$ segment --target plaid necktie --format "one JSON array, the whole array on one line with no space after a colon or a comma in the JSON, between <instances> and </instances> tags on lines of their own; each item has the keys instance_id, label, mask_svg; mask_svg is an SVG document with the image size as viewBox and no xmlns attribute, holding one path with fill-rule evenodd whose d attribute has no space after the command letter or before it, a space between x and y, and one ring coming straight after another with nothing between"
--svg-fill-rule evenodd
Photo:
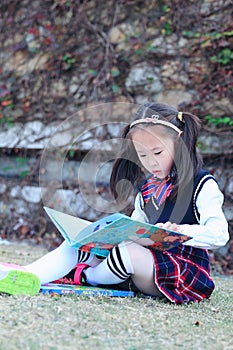
<instances>
[{"instance_id":1,"label":"plaid necktie","mask_svg":"<svg viewBox=\"0 0 233 350\"><path fill-rule=\"evenodd\" d=\"M153 176L148 179L147 180L143 186L142 185L141 192L143 197L144 203L148 203L150 199L151 199L153 195L156 199L159 205L161 205L166 199L170 194L172 189L172 185L170 181L170 176L168 176L164 179L162 180L158 180Z\"/></svg>"}]
</instances>

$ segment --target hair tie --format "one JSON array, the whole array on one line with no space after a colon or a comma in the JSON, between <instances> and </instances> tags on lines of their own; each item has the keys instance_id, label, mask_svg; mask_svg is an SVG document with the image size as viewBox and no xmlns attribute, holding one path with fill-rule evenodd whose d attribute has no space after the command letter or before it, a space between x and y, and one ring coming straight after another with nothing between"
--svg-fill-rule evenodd
<instances>
[{"instance_id":1,"label":"hair tie","mask_svg":"<svg viewBox=\"0 0 233 350\"><path fill-rule=\"evenodd\" d=\"M177 119L181 121L181 122L185 122L183 120L183 112L178 112L177 117Z\"/></svg>"}]
</instances>

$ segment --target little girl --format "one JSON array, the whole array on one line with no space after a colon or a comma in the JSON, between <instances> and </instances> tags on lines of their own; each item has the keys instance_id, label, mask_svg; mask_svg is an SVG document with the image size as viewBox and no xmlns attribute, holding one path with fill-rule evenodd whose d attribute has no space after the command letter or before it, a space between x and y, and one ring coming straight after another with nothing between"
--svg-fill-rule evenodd
<instances>
[{"instance_id":1,"label":"little girl","mask_svg":"<svg viewBox=\"0 0 233 350\"><path fill-rule=\"evenodd\" d=\"M123 242L113 248L105 259L71 248L65 241L57 248L36 261L24 267L7 264L0 264L0 291L11 294L21 293L35 295L39 290L41 285L64 277L74 284L103 285L125 285L151 296L164 297L176 304L192 301L199 302L205 298L209 298L214 289L214 283L210 276L210 264L207 250L217 248L226 244L229 238L227 223L222 210L223 196L213 176L201 168L202 164L200 157L196 149L196 144L200 125L198 117L189 113L179 112L175 109L166 105L157 103L147 103L139 108L132 122L124 129L121 150L113 166L111 177L111 189L118 202L125 202L131 195L130 188L137 190L134 210L132 214L132 218L178 231L193 237L192 239L168 251L162 252L145 247L131 241Z\"/></svg>"}]
</instances>

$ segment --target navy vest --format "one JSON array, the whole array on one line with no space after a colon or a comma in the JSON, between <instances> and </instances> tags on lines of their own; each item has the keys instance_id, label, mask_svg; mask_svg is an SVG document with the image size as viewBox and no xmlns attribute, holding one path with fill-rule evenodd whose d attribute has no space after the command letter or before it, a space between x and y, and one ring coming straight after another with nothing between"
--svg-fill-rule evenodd
<instances>
[{"instance_id":1,"label":"navy vest","mask_svg":"<svg viewBox=\"0 0 233 350\"><path fill-rule=\"evenodd\" d=\"M168 197L165 201L159 208L153 205L153 200L151 200L145 205L144 210L146 214L150 224L155 224L159 222L164 223L168 221L173 222L179 224L195 224L199 223L199 214L196 207L196 199L204 184L204 183L210 179L212 179L216 181L213 176L209 174L209 172L202 169L195 177L193 182L193 186L188 188L182 196L178 195L176 201L172 200Z\"/></svg>"}]
</instances>

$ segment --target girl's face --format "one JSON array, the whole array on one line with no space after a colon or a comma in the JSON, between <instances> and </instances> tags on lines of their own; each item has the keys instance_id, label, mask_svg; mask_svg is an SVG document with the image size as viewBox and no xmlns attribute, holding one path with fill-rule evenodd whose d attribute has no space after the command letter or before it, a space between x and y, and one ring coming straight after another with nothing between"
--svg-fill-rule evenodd
<instances>
[{"instance_id":1,"label":"girl's face","mask_svg":"<svg viewBox=\"0 0 233 350\"><path fill-rule=\"evenodd\" d=\"M169 175L174 162L175 148L174 141L172 137L165 134L162 130L160 126L149 126L151 127L141 128L137 127L133 132L132 136L132 140L139 159L144 168L150 173L156 176L157 178L162 179Z\"/></svg>"}]
</instances>

